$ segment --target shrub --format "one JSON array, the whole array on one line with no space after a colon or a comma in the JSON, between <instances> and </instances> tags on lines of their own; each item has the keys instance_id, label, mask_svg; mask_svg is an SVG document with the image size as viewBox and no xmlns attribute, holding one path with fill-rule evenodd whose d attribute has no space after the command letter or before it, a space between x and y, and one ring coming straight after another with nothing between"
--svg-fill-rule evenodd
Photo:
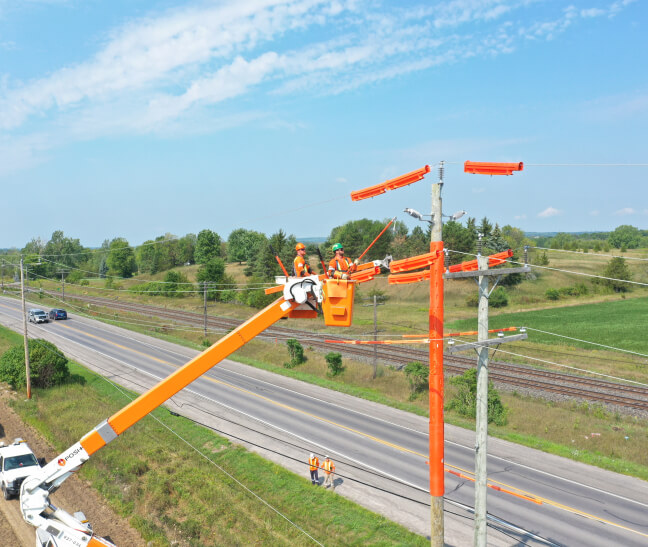
<instances>
[{"instance_id":1,"label":"shrub","mask_svg":"<svg viewBox=\"0 0 648 547\"><path fill-rule=\"evenodd\" d=\"M554 301L559 300L560 296L560 294L559 290L554 288L551 288L546 290L545 295L548 300L550 300Z\"/></svg>"},{"instance_id":2,"label":"shrub","mask_svg":"<svg viewBox=\"0 0 648 547\"><path fill-rule=\"evenodd\" d=\"M474 419L476 416L477 372L477 368L470 368L463 375L452 378L449 382L458 387L457 393L449 402L447 408L457 411L461 416ZM492 383L489 380L488 391L488 408L487 412L488 418L488 423L494 423L497 425L505 425L507 422L507 410L501 401L499 394L495 389Z\"/></svg>"},{"instance_id":3,"label":"shrub","mask_svg":"<svg viewBox=\"0 0 648 547\"><path fill-rule=\"evenodd\" d=\"M329 370L330 371L326 374L331 377L337 376L343 372L345 368L342 364L342 356L340 353L330 352L325 357Z\"/></svg>"},{"instance_id":4,"label":"shrub","mask_svg":"<svg viewBox=\"0 0 648 547\"><path fill-rule=\"evenodd\" d=\"M290 362L284 363L284 368L293 368L305 362L306 358L304 355L304 350L301 344L295 339L288 339L286 343L287 345L289 354L291 358Z\"/></svg>"},{"instance_id":5,"label":"shrub","mask_svg":"<svg viewBox=\"0 0 648 547\"><path fill-rule=\"evenodd\" d=\"M404 368L404 371L409 383L410 391L410 400L414 399L428 388L429 370L423 363L417 361L408 363Z\"/></svg>"},{"instance_id":6,"label":"shrub","mask_svg":"<svg viewBox=\"0 0 648 547\"><path fill-rule=\"evenodd\" d=\"M68 361L64 354L53 344L45 340L39 339L32 339L28 343L30 366L31 385L35 387L46 388L63 383L70 378L70 373L67 365ZM24 346L18 345L8 350L0 356L0 380L9 383L13 389L19 389L26 386L26 378Z\"/></svg>"},{"instance_id":7,"label":"shrub","mask_svg":"<svg viewBox=\"0 0 648 547\"><path fill-rule=\"evenodd\" d=\"M506 290L502 287L497 287L491 294L489 298L489 306L496 308L506 307L508 304L508 294Z\"/></svg>"}]
</instances>

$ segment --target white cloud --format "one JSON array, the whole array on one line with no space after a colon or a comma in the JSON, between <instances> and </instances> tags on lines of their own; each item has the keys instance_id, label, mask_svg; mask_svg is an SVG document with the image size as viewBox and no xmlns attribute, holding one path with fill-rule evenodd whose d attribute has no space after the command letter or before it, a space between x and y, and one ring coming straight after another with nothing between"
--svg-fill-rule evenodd
<instances>
[{"instance_id":1,"label":"white cloud","mask_svg":"<svg viewBox=\"0 0 648 547\"><path fill-rule=\"evenodd\" d=\"M597 210L591 210L589 214L591 216L595 216L593 217L599 216L600 212Z\"/></svg>"},{"instance_id":2,"label":"white cloud","mask_svg":"<svg viewBox=\"0 0 648 547\"><path fill-rule=\"evenodd\" d=\"M527 216L526 214L523 214L519 215L515 215L514 218L516 220L523 220L527 218Z\"/></svg>"},{"instance_id":3,"label":"white cloud","mask_svg":"<svg viewBox=\"0 0 648 547\"><path fill-rule=\"evenodd\" d=\"M540 218L548 218L556 216L561 214L563 212L561 211L550 206L536 215Z\"/></svg>"},{"instance_id":4,"label":"white cloud","mask_svg":"<svg viewBox=\"0 0 648 547\"><path fill-rule=\"evenodd\" d=\"M220 122L212 106L256 93L263 96L256 104L265 105L264 97L305 93L337 94L465 59L506 54L514 51L521 38L551 38L577 20L599 16L593 11L566 8L553 21L538 21L518 33L515 12L529 6L529 0L455 0L439 5L408 8L387 4L380 10L371 3L354 0L225 0L215 5L204 3L141 17L111 31L100 50L86 60L22 84L3 74L0 89L0 136L21 133L29 120L38 120L43 132L57 133L57 145L73 139L88 139L119 133L204 131L204 125L192 123L200 116L210 120L209 127L227 126L238 118L243 123L254 117L274 118L271 112L245 114L245 106L232 107ZM630 0L617 0L606 9L608 15L624 8ZM640 97L626 108L645 108L645 100Z\"/></svg>"},{"instance_id":5,"label":"white cloud","mask_svg":"<svg viewBox=\"0 0 648 547\"><path fill-rule=\"evenodd\" d=\"M636 214L636 210L630 207L626 207L616 211L614 215L623 216L633 215Z\"/></svg>"}]
</instances>

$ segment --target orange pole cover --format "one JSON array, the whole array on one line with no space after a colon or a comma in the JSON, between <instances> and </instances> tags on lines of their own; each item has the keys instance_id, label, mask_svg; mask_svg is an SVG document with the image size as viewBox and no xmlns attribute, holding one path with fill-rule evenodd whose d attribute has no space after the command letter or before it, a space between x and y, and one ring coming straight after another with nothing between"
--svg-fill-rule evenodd
<instances>
[{"instance_id":1,"label":"orange pole cover","mask_svg":"<svg viewBox=\"0 0 648 547\"><path fill-rule=\"evenodd\" d=\"M511 175L513 171L523 171L523 162L513 163L504 163L478 162L466 161L464 165L464 172L475 174L500 175Z\"/></svg>"}]
</instances>

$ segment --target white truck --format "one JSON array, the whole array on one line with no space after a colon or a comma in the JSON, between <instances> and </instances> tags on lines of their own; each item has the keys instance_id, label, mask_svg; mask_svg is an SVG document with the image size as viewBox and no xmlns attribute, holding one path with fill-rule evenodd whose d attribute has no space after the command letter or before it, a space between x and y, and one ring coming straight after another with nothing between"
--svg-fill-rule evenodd
<instances>
[{"instance_id":1,"label":"white truck","mask_svg":"<svg viewBox=\"0 0 648 547\"><path fill-rule=\"evenodd\" d=\"M25 477L35 472L40 466L36 457L24 439L17 438L13 443L7 446L3 443L0 443L0 486L5 500L8 500L20 493L20 488Z\"/></svg>"}]
</instances>

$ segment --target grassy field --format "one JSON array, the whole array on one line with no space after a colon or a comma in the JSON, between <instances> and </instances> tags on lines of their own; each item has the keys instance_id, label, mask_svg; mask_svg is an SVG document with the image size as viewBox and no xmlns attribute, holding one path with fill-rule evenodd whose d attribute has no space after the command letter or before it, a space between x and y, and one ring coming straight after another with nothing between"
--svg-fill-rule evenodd
<instances>
[{"instance_id":1,"label":"grassy field","mask_svg":"<svg viewBox=\"0 0 648 547\"><path fill-rule=\"evenodd\" d=\"M328 545L425 545L427 540L324 489L314 488L306 478L300 477L237 446L186 419L172 416L166 409L158 409L93 456L80 472L140 533L149 545L305 545L313 543L296 525L319 541ZM76 383L48 390L34 390L32 401L19 398L12 405L23 419L41 431L57 449L62 450L76 442L97 422L98 416L109 416L128 402L129 398L100 377L73 363L70 370L78 378ZM292 525L253 496L235 481L239 481L296 524Z\"/></svg>"},{"instance_id":2,"label":"grassy field","mask_svg":"<svg viewBox=\"0 0 648 547\"><path fill-rule=\"evenodd\" d=\"M637 286L625 295L596 292L587 278L557 271L535 269L534 277L509 290L509 307L491 310L490 327L529 326L529 340L502 347L496 358L552 368L552 363L648 383L647 345L644 341L648 317L648 290ZM567 403L554 403L503 392L502 398L510 410L508 426L489 429L494 435L648 480L648 421L609 413L600 407ZM293 371L281 366L289 360L285 348L254 340L233 357L254 365L421 414L427 413L427 396L409 402L409 389L403 373L380 367L378 378L372 379L372 367L345 359L346 372L336 379L329 379L323 356L307 349L308 362ZM396 337L402 333L427 332L429 289L426 283L390 287L384 277L360 287L360 297L356 302L353 328L334 331L348 336L373 332L373 309L364 299L372 289L381 291L390 298L385 305L378 307L378 326L381 336ZM451 280L445 284L445 317L447 331L476 329L476 309L466 306L466 298L476 292L475 282ZM145 319L132 315L119 316L107 310L93 309L96 318L116 320L117 324L198 347L204 338L200 330L177 329L170 325L157 325L152 329L139 323ZM549 252L550 268L595 274L602 271L609 258L585 254ZM202 299L195 297L174 299L150 298L121 292L111 294L119 298L202 312ZM548 288L570 287L582 282L590 288L587 295L548 301L544 295ZM209 304L209 313L245 319L254 313L249 308L234 304ZM324 327L321 321L292 320L284 324L290 327L308 329L319 334L332 330ZM648 272L644 262L628 260L634 280L648 283ZM544 331L636 352L641 356L537 332ZM239 282L244 282L243 265L228 265L228 272ZM448 411L446 421L471 428L475 426ZM647 258L647 251L626 252L628 257ZM85 287L82 292L106 296L106 292ZM453 387L446 382L446 400L453 395ZM186 273L191 280L196 268L188 267ZM123 286L140 281L119 281ZM60 302L43 300L54 306Z\"/></svg>"}]
</instances>

